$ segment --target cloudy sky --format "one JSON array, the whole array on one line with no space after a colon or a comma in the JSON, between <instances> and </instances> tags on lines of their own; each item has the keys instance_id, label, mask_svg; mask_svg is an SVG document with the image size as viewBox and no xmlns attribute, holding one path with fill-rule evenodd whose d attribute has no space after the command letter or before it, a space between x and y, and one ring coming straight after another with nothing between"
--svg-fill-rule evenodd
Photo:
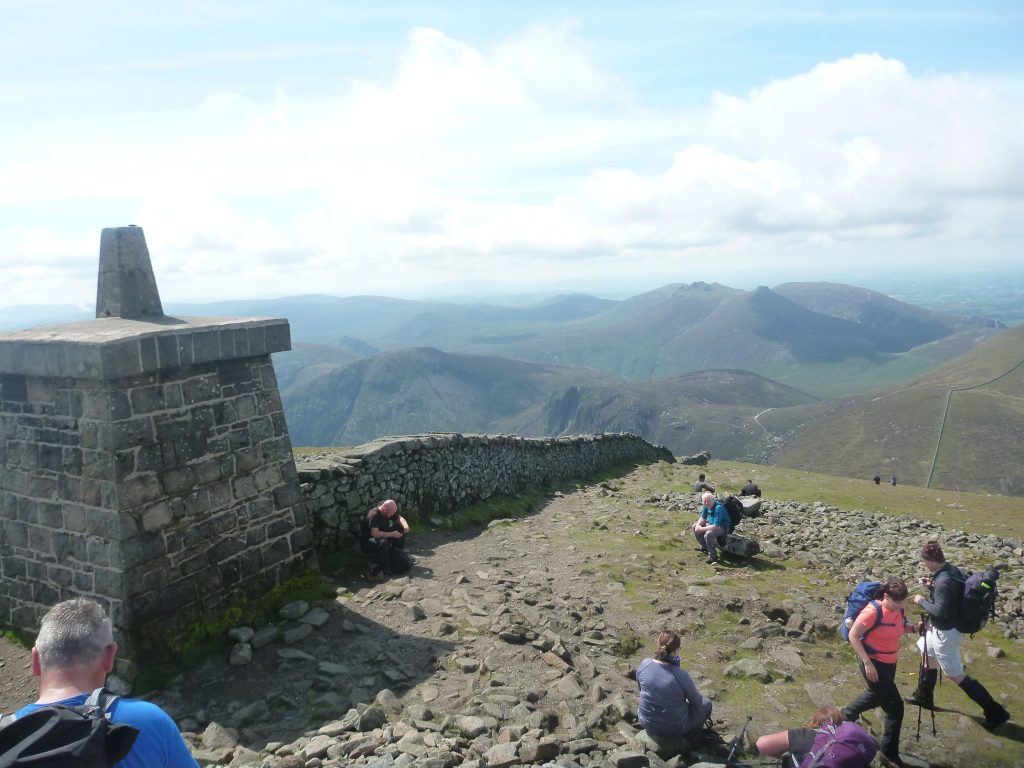
<instances>
[{"instance_id":1,"label":"cloudy sky","mask_svg":"<svg viewBox=\"0 0 1024 768\"><path fill-rule=\"evenodd\" d=\"M100 228L134 223L144 227L164 301L318 293L408 296L575 289L623 294L673 281L715 280L742 288L798 279L848 279L884 270L928 272L1019 266L1024 225L1024 7L1017 2L778 2L617 0L354 2L346 0L0 0L0 306L93 301Z\"/></svg>"}]
</instances>

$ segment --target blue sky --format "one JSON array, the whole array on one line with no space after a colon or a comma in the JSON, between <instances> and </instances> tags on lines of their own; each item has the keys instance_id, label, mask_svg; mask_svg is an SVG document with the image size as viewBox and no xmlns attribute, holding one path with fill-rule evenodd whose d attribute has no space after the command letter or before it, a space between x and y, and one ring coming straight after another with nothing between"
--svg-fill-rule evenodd
<instances>
[{"instance_id":1,"label":"blue sky","mask_svg":"<svg viewBox=\"0 0 1024 768\"><path fill-rule=\"evenodd\" d=\"M664 2L379 3L186 0L178 3L0 0L0 306L93 301L100 228L132 223L144 226L164 301L320 293L409 295L573 289L622 294L674 281L715 280L742 288L797 279L854 279L880 271L930 272L1019 266L1024 216L1024 69L1020 52L1024 13L1018 3L856 3Z\"/></svg>"}]
</instances>

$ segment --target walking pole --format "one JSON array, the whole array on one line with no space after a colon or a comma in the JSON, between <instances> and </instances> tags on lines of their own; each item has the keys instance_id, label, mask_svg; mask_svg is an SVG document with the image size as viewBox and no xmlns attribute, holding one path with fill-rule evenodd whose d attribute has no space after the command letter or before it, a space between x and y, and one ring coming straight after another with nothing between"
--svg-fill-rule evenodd
<instances>
[{"instance_id":1,"label":"walking pole","mask_svg":"<svg viewBox=\"0 0 1024 768\"><path fill-rule=\"evenodd\" d=\"M919 680L922 680L925 673L928 669L927 633L928 627L928 616L922 617L923 632L922 636L923 640L922 659L920 669L920 675ZM932 706L930 709L933 737L937 737L937 732L935 722L934 699L934 688ZM919 710L918 714L916 740L920 742L920 732L923 706L919 702Z\"/></svg>"},{"instance_id":2,"label":"walking pole","mask_svg":"<svg viewBox=\"0 0 1024 768\"><path fill-rule=\"evenodd\" d=\"M727 764L731 762L739 749L752 718L752 716L748 715L742 729L733 741L731 749L726 759Z\"/></svg>"},{"instance_id":3,"label":"walking pole","mask_svg":"<svg viewBox=\"0 0 1024 768\"><path fill-rule=\"evenodd\" d=\"M923 691L924 679L927 668L928 659L927 650L927 620L923 616L921 621L922 627L922 633L923 643L919 673L919 682L918 686L919 690ZM917 720L916 741L920 742L920 734L922 715L922 707L919 700L918 704L919 708Z\"/></svg>"}]
</instances>

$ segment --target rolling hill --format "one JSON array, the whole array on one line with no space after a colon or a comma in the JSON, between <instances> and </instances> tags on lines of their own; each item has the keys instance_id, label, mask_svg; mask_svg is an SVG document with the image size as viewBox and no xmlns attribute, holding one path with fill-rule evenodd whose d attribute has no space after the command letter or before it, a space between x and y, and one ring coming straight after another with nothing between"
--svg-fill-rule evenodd
<instances>
[{"instance_id":1,"label":"rolling hill","mask_svg":"<svg viewBox=\"0 0 1024 768\"><path fill-rule=\"evenodd\" d=\"M318 375L281 387L293 443L301 446L357 444L383 435L431 431L508 432L529 436L628 431L639 434L683 454L709 449L717 456L760 458L772 449L772 437L756 418L764 410L814 403L808 395L744 371L710 371L651 382L624 382L609 375L585 369L541 365L495 357L447 353L431 348L416 348L387 353L326 369Z\"/></svg>"},{"instance_id":2,"label":"rolling hill","mask_svg":"<svg viewBox=\"0 0 1024 768\"><path fill-rule=\"evenodd\" d=\"M1017 327L976 347L948 363L908 383L872 395L842 399L814 415L806 411L772 412L761 419L769 430L792 434L770 460L772 464L850 476L895 475L908 483L942 488L1024 495L1024 327ZM793 433L794 420L804 420L805 426Z\"/></svg>"},{"instance_id":3,"label":"rolling hill","mask_svg":"<svg viewBox=\"0 0 1024 768\"><path fill-rule=\"evenodd\" d=\"M788 283L775 290L763 287L751 292L700 282L687 285L673 284L613 304L600 311L565 320L554 326L494 325L491 316L473 317L439 308L419 315L370 342L382 349L424 344L455 352L494 354L537 363L590 367L634 382L711 369L743 369L780 381L822 398L882 388L914 377L955 356L974 343L1002 332L992 321L920 309L861 288L831 283Z\"/></svg>"},{"instance_id":4,"label":"rolling hill","mask_svg":"<svg viewBox=\"0 0 1024 768\"><path fill-rule=\"evenodd\" d=\"M503 358L474 355L454 355L430 348L413 348L380 354L332 369L314 379L281 391L293 444L322 446L353 445L381 436L436 431L501 432L500 424L581 380L596 384L613 382L611 377L596 372L531 364Z\"/></svg>"}]
</instances>

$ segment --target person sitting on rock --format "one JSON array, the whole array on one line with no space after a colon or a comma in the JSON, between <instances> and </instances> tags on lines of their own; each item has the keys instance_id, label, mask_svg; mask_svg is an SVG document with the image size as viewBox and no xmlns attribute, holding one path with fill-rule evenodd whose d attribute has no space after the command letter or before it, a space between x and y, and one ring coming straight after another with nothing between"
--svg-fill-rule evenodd
<instances>
[{"instance_id":1,"label":"person sitting on rock","mask_svg":"<svg viewBox=\"0 0 1024 768\"><path fill-rule=\"evenodd\" d=\"M713 493L706 492L701 496L702 506L698 519L693 527L693 531L699 545L699 551L705 551L708 555L707 564L713 564L718 561L718 539L729 531L731 521L728 511L722 503L717 500Z\"/></svg>"},{"instance_id":2,"label":"person sitting on rock","mask_svg":"<svg viewBox=\"0 0 1024 768\"><path fill-rule=\"evenodd\" d=\"M819 730L827 725L838 726L845 720L837 707L828 705L819 707L803 727L788 729L758 737L756 744L758 755L782 758L783 766L799 765L811 751Z\"/></svg>"},{"instance_id":3,"label":"person sitting on rock","mask_svg":"<svg viewBox=\"0 0 1024 768\"><path fill-rule=\"evenodd\" d=\"M676 742L701 728L710 717L713 703L700 693L690 675L680 667L678 652L680 644L680 635L676 630L665 629L657 636L655 655L640 662L635 676L640 689L637 718L650 737L667 751L681 752L686 746ZM674 742L678 748L673 749Z\"/></svg>"},{"instance_id":4,"label":"person sitting on rock","mask_svg":"<svg viewBox=\"0 0 1024 768\"><path fill-rule=\"evenodd\" d=\"M396 562L404 564L411 559L404 553L405 537L411 531L408 522L397 511L397 503L390 498L368 511L366 517L369 537L364 537L362 544L363 551L371 554L376 553L378 561L378 573L383 577L391 576L396 569Z\"/></svg>"},{"instance_id":5,"label":"person sitting on rock","mask_svg":"<svg viewBox=\"0 0 1024 768\"><path fill-rule=\"evenodd\" d=\"M761 489L749 478L746 483L742 488L740 492L740 496L752 496L760 498L761 496Z\"/></svg>"},{"instance_id":6,"label":"person sitting on rock","mask_svg":"<svg viewBox=\"0 0 1024 768\"><path fill-rule=\"evenodd\" d=\"M704 473L700 473L697 480L694 485L694 493L709 492L714 493L716 489L714 486L706 482L706 477Z\"/></svg>"}]
</instances>

